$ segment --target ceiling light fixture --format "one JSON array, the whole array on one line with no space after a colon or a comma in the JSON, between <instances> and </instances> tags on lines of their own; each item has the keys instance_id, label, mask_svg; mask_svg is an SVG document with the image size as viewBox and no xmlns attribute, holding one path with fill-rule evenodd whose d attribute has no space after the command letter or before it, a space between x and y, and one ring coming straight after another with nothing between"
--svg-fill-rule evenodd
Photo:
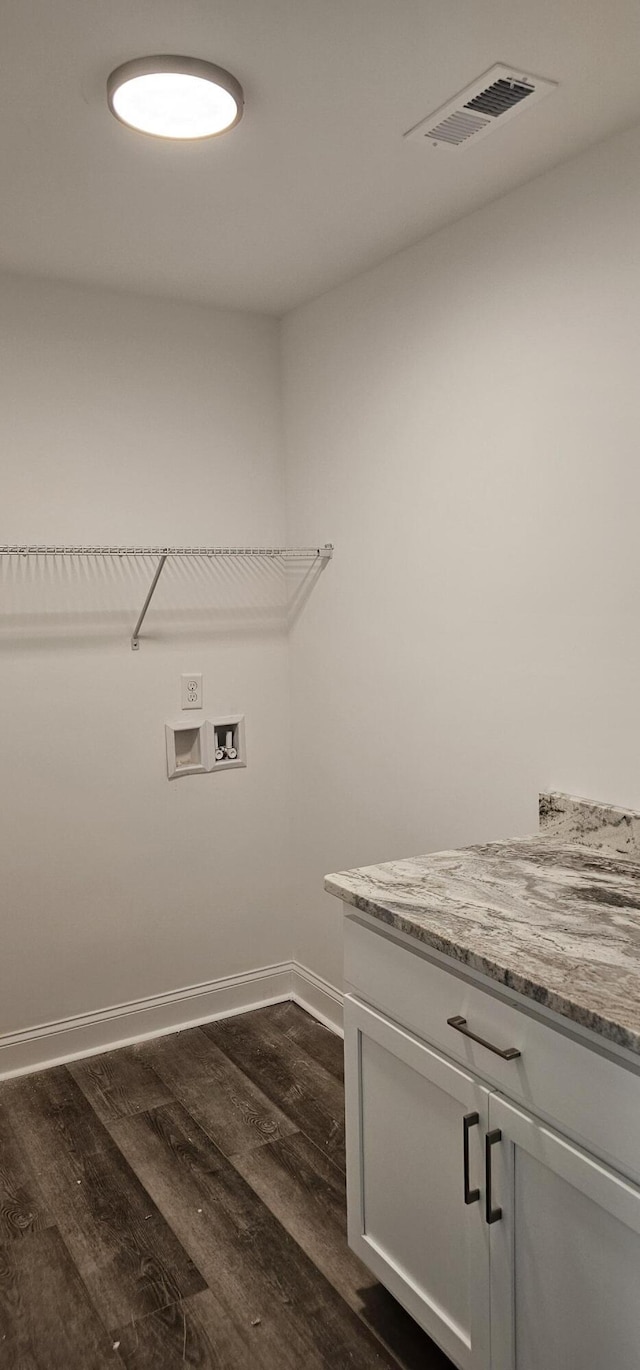
<instances>
[{"instance_id":1,"label":"ceiling light fixture","mask_svg":"<svg viewBox=\"0 0 640 1370\"><path fill-rule=\"evenodd\" d=\"M110 110L119 121L131 128L161 138L186 141L213 137L235 126L242 116L244 101L242 87L233 75L212 63L195 58L166 55L140 58L126 62L112 72L107 81L107 97Z\"/></svg>"}]
</instances>

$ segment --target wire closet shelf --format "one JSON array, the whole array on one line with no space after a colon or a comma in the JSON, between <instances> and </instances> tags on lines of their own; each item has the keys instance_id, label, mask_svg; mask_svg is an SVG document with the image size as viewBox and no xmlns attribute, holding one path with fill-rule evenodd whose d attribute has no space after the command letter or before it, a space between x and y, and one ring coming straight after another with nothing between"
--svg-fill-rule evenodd
<instances>
[{"instance_id":1,"label":"wire closet shelf","mask_svg":"<svg viewBox=\"0 0 640 1370\"><path fill-rule=\"evenodd\" d=\"M287 548L266 546L148 546L144 547L108 545L26 544L15 543L0 546L0 556L103 556L142 557L157 556L159 560L146 598L132 634L131 643L132 650L138 650L140 630L157 586L160 576L168 558L193 556L215 558L273 558L286 562L307 559L312 562L318 560L324 563L331 559L334 550L332 544L316 547Z\"/></svg>"}]
</instances>

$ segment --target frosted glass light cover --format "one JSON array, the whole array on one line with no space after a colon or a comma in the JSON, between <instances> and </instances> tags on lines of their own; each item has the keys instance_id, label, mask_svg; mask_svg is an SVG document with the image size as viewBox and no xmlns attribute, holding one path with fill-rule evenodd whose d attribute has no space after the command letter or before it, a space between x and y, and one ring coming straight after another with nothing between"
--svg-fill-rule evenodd
<instances>
[{"instance_id":1,"label":"frosted glass light cover","mask_svg":"<svg viewBox=\"0 0 640 1370\"><path fill-rule=\"evenodd\" d=\"M241 87L231 74L211 64L191 58L159 57L139 59L124 64L111 74L107 86L109 106L116 117L129 127L157 137L176 140L192 140L212 137L234 126L242 115L243 99Z\"/></svg>"}]
</instances>

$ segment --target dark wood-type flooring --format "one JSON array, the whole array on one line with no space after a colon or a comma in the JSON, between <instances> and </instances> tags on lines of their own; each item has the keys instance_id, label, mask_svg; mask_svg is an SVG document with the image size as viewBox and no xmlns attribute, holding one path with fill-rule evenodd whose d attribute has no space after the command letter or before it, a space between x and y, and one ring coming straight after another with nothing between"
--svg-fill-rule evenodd
<instances>
[{"instance_id":1,"label":"dark wood-type flooring","mask_svg":"<svg viewBox=\"0 0 640 1370\"><path fill-rule=\"evenodd\" d=\"M230 1370L451 1370L450 1363L346 1247L342 1041L292 1003L285 1003L0 1084L0 1367L4 1370Z\"/></svg>"}]
</instances>

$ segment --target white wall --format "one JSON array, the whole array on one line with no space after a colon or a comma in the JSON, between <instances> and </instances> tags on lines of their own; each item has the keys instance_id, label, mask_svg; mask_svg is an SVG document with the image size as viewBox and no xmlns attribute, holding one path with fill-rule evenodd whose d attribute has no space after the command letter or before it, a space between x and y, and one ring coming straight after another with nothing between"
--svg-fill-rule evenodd
<instances>
[{"instance_id":1,"label":"white wall","mask_svg":"<svg viewBox=\"0 0 640 1370\"><path fill-rule=\"evenodd\" d=\"M282 327L290 543L335 541L338 550L291 631L289 672L281 587L268 568L179 567L165 571L139 654L130 652L129 636L154 566L124 561L0 562L0 733L2 748L0 1034L287 959L292 953L337 984L341 965L340 908L321 888L327 870L532 830L538 789L550 785L640 808L640 756L633 722L640 693L637 380L640 303L640 133L633 129L289 316ZM284 512L278 326L273 320L7 276L0 283L0 541L107 543L271 542L283 539ZM206 713L245 711L250 765L245 772L166 782L163 724L177 715L180 671L204 671ZM291 717L294 767L290 796L287 736Z\"/></svg>"},{"instance_id":2,"label":"white wall","mask_svg":"<svg viewBox=\"0 0 640 1370\"><path fill-rule=\"evenodd\" d=\"M94 563L3 563L0 590L0 732L2 743L0 1033L258 967L291 955L285 907L288 679L279 590L267 568L165 570L139 653L130 652L129 637L154 567L99 559ZM0 287L0 542L276 544L284 537L277 328L274 320L5 276ZM221 709L247 713L248 770L167 782L163 723L179 716L179 674L190 669L205 673L205 716Z\"/></svg>"},{"instance_id":3,"label":"white wall","mask_svg":"<svg viewBox=\"0 0 640 1370\"><path fill-rule=\"evenodd\" d=\"M640 743L636 723L640 693L640 483L638 381L640 329L640 130L611 140L286 318L283 333L290 538L333 538L336 558L292 636L295 849L297 870L298 954L318 972L338 981L340 965L340 907L320 890L324 872L535 829L537 791L545 785L640 808Z\"/></svg>"}]
</instances>

